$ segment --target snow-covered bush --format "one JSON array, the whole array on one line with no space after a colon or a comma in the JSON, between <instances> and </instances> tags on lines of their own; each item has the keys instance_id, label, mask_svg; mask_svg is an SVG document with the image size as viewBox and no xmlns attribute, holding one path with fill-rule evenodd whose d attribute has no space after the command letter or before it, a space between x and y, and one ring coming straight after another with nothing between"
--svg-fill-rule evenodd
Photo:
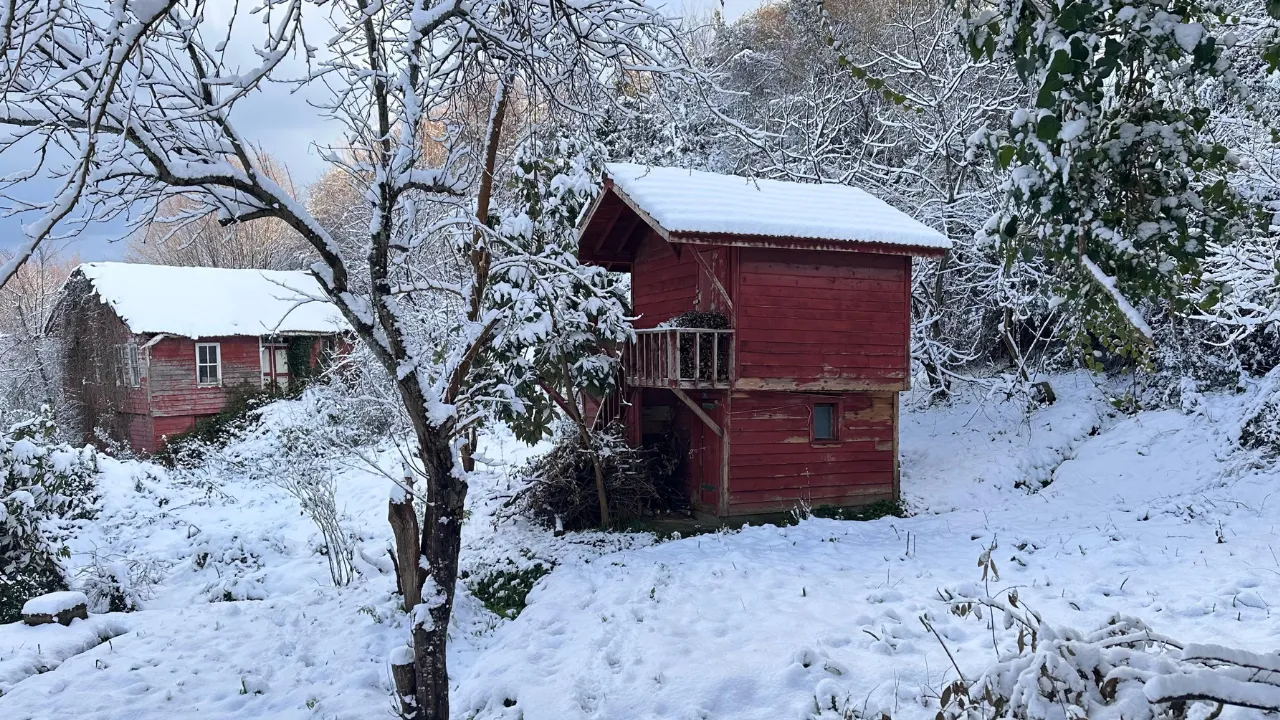
<instances>
[{"instance_id":1,"label":"snow-covered bush","mask_svg":"<svg viewBox=\"0 0 1280 720\"><path fill-rule=\"evenodd\" d=\"M270 479L271 483L287 492L297 500L302 510L313 522L323 538L322 554L327 558L332 581L337 587L350 584L355 574L353 563L354 548L349 535L342 527L336 502L336 476L321 454L304 450L309 440L306 436L285 433L285 440L293 438L289 452Z\"/></svg>"},{"instance_id":2,"label":"snow-covered bush","mask_svg":"<svg viewBox=\"0 0 1280 720\"><path fill-rule=\"evenodd\" d=\"M998 660L971 682L957 665L960 678L941 691L939 717L948 720L1082 720L1096 718L1123 718L1127 720L1187 719L1220 717L1224 705L1280 711L1280 654L1264 655L1214 646L1185 645L1157 633L1139 619L1116 614L1093 632L1053 626L1019 601L1015 589L992 595L943 589L940 593L954 615L987 621L994 641L999 630L1017 634L1012 640L1017 651L997 652ZM932 631L927 615L921 621Z\"/></svg>"},{"instance_id":3,"label":"snow-covered bush","mask_svg":"<svg viewBox=\"0 0 1280 720\"><path fill-rule=\"evenodd\" d=\"M579 530L595 527L599 524L598 500L591 454L575 428L564 427L559 431L553 450L529 462L519 473L531 480L530 484L513 498L512 504L541 525L566 530ZM687 501L677 473L683 454L675 437L671 436L661 445L633 449L621 439L617 427L591 435L602 463L610 517L624 521L661 512L681 509Z\"/></svg>"},{"instance_id":4,"label":"snow-covered bush","mask_svg":"<svg viewBox=\"0 0 1280 720\"><path fill-rule=\"evenodd\" d=\"M191 549L190 567L195 572L212 576L201 590L201 595L210 602L265 599L267 595L263 577L265 564L262 557L269 551L282 553L287 549L282 537L270 534L247 538L240 533L228 537L208 532L203 532L195 536Z\"/></svg>"},{"instance_id":5,"label":"snow-covered bush","mask_svg":"<svg viewBox=\"0 0 1280 720\"><path fill-rule=\"evenodd\" d=\"M1178 407L1184 404L1183 391L1198 392L1235 390L1239 384L1243 368L1235 346L1228 335L1222 328L1203 321L1185 319L1169 312L1152 320L1155 331L1155 345L1150 355L1151 371L1144 380L1147 387L1146 404L1167 407Z\"/></svg>"},{"instance_id":6,"label":"snow-covered bush","mask_svg":"<svg viewBox=\"0 0 1280 720\"><path fill-rule=\"evenodd\" d=\"M131 612L139 609L140 603L152 597L154 587L162 580L168 564L153 558L140 560L95 555L90 562L76 573L76 584L88 597L90 610L94 612Z\"/></svg>"},{"instance_id":7,"label":"snow-covered bush","mask_svg":"<svg viewBox=\"0 0 1280 720\"><path fill-rule=\"evenodd\" d=\"M336 470L333 460L338 453L357 450L372 440L361 418L348 415L345 395L334 385L316 385L308 388L296 399L271 404L254 413L250 423L215 460L248 477L282 489L297 500L301 509L314 523L322 538L321 553L327 558L333 583L342 587L354 579L354 545L351 535L342 527L336 501Z\"/></svg>"},{"instance_id":8,"label":"snow-covered bush","mask_svg":"<svg viewBox=\"0 0 1280 720\"><path fill-rule=\"evenodd\" d=\"M519 560L508 558L497 566L478 573L465 573L461 576L473 596L480 600L485 607L496 615L506 618L514 618L525 608L527 596L535 584L554 569L554 563L530 556L521 556Z\"/></svg>"},{"instance_id":9,"label":"snow-covered bush","mask_svg":"<svg viewBox=\"0 0 1280 720\"><path fill-rule=\"evenodd\" d=\"M95 512L95 477L97 470L96 456L92 448L77 449L55 442L56 427L46 407L40 417L15 424L0 432L0 553L0 623L17 620L25 599L66 587L66 580L57 559L66 555L64 522L90 519Z\"/></svg>"},{"instance_id":10,"label":"snow-covered bush","mask_svg":"<svg viewBox=\"0 0 1280 720\"><path fill-rule=\"evenodd\" d=\"M1280 454L1280 365L1263 377L1253 403L1245 410L1240 435L1240 444L1247 448L1261 450L1270 454Z\"/></svg>"}]
</instances>

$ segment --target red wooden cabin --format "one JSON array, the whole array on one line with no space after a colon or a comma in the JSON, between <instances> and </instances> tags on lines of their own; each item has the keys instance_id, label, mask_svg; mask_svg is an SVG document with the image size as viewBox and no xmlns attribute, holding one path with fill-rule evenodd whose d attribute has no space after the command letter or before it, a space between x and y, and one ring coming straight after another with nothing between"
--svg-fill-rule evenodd
<instances>
[{"instance_id":1,"label":"red wooden cabin","mask_svg":"<svg viewBox=\"0 0 1280 720\"><path fill-rule=\"evenodd\" d=\"M940 257L951 246L947 238L854 187L759 180L680 169L613 164L607 166L604 188L579 228L579 259L630 275L637 340L623 352L623 383L619 396L603 405L622 417L630 443L673 430L688 439L687 485L695 510L720 517L775 513L798 505L846 507L899 498L898 394L910 385L910 267L914 256ZM670 321L688 311L716 311L728 318L728 329L715 330L667 327Z\"/></svg>"},{"instance_id":2,"label":"red wooden cabin","mask_svg":"<svg viewBox=\"0 0 1280 720\"><path fill-rule=\"evenodd\" d=\"M80 430L88 441L98 441L103 434L142 453L155 452L168 438L192 428L197 420L219 413L236 394L288 388L298 370L312 368L350 329L335 305L325 300L318 282L307 273L164 266L107 262L82 264L70 275L50 321L51 331L59 340L65 395L81 421Z\"/></svg>"}]
</instances>

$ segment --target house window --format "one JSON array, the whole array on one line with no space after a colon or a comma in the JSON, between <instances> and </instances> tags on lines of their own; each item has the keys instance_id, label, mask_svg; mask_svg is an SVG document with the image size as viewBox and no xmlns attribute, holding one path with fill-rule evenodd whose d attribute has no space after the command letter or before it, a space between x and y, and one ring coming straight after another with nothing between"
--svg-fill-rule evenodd
<instances>
[{"instance_id":1,"label":"house window","mask_svg":"<svg viewBox=\"0 0 1280 720\"><path fill-rule=\"evenodd\" d=\"M196 343L196 366L197 384L201 386L216 386L221 384L220 347L219 343Z\"/></svg>"},{"instance_id":2,"label":"house window","mask_svg":"<svg viewBox=\"0 0 1280 720\"><path fill-rule=\"evenodd\" d=\"M141 367L139 357L139 349L136 343L127 343L115 345L116 355L116 384L128 387L139 387L141 378Z\"/></svg>"},{"instance_id":3,"label":"house window","mask_svg":"<svg viewBox=\"0 0 1280 720\"><path fill-rule=\"evenodd\" d=\"M836 403L814 403L813 411L812 437L815 442L829 442L838 440L838 407Z\"/></svg>"}]
</instances>

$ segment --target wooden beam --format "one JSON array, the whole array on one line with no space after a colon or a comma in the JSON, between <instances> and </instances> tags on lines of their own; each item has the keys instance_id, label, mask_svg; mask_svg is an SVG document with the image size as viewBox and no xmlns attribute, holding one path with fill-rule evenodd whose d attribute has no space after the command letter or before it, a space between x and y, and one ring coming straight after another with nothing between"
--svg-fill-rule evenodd
<instances>
[{"instance_id":1,"label":"wooden beam","mask_svg":"<svg viewBox=\"0 0 1280 720\"><path fill-rule=\"evenodd\" d=\"M713 269L703 256L700 250L695 247L692 250L694 256L703 270L711 280L714 286L720 294L725 303L731 315L734 311L734 306L729 294L715 274Z\"/></svg>"},{"instance_id":2,"label":"wooden beam","mask_svg":"<svg viewBox=\"0 0 1280 720\"><path fill-rule=\"evenodd\" d=\"M657 233L665 240L671 241L670 233L664 228L650 215L645 211L624 192L619 188L613 185L612 189L615 194Z\"/></svg>"},{"instance_id":3,"label":"wooden beam","mask_svg":"<svg viewBox=\"0 0 1280 720\"><path fill-rule=\"evenodd\" d=\"M899 438L900 416L899 404L900 394L894 391L891 395L893 405L892 410L893 432L893 499L896 503L901 501L901 473L899 449Z\"/></svg>"},{"instance_id":4,"label":"wooden beam","mask_svg":"<svg viewBox=\"0 0 1280 720\"><path fill-rule=\"evenodd\" d=\"M671 387L670 390L695 413L704 424L723 440L724 433L721 427L696 403L681 389L677 387Z\"/></svg>"},{"instance_id":5,"label":"wooden beam","mask_svg":"<svg viewBox=\"0 0 1280 720\"><path fill-rule=\"evenodd\" d=\"M911 378L912 340L910 329L911 325L912 303L912 273L913 261L911 257L905 257L904 288L904 300L907 316L907 330L905 334L905 357L908 370L903 380L902 390L910 390ZM895 429L896 427L896 413L895 415Z\"/></svg>"},{"instance_id":6,"label":"wooden beam","mask_svg":"<svg viewBox=\"0 0 1280 720\"><path fill-rule=\"evenodd\" d=\"M690 245L805 250L818 250L840 252L856 252L872 254L916 256L921 257L942 257L949 251L945 248L927 247L874 242L852 241L837 241L808 238L743 235L728 233L694 233L672 232L664 235L670 242Z\"/></svg>"},{"instance_id":7,"label":"wooden beam","mask_svg":"<svg viewBox=\"0 0 1280 720\"><path fill-rule=\"evenodd\" d=\"M625 208L620 208L620 217L611 228L609 238L615 238L614 242L605 244L602 240L600 252L611 258L616 257L626 249L637 228L644 225L639 218ZM622 220L621 215L626 215L628 219Z\"/></svg>"},{"instance_id":8,"label":"wooden beam","mask_svg":"<svg viewBox=\"0 0 1280 720\"><path fill-rule=\"evenodd\" d=\"M877 392L898 391L904 389L905 380L889 381L881 381L858 379L818 379L799 381L795 379L747 377L748 378L735 378L732 383L733 389L748 390L793 392L846 392L850 391L867 392Z\"/></svg>"}]
</instances>

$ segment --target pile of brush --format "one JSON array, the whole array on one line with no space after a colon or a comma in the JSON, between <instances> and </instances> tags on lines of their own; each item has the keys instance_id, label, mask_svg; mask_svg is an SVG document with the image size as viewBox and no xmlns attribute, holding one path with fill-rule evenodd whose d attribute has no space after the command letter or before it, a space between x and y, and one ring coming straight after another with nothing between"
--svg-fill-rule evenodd
<instances>
[{"instance_id":1,"label":"pile of brush","mask_svg":"<svg viewBox=\"0 0 1280 720\"><path fill-rule=\"evenodd\" d=\"M615 426L590 435L603 468L606 494L611 519L620 525L632 520L687 509L687 501L679 472L684 455L680 442L673 434L639 449L628 446L621 438L620 429ZM557 437L552 451L529 462L521 474L531 478L531 483L507 504L546 527L573 531L599 527L599 505L591 450L573 426L567 424Z\"/></svg>"}]
</instances>

